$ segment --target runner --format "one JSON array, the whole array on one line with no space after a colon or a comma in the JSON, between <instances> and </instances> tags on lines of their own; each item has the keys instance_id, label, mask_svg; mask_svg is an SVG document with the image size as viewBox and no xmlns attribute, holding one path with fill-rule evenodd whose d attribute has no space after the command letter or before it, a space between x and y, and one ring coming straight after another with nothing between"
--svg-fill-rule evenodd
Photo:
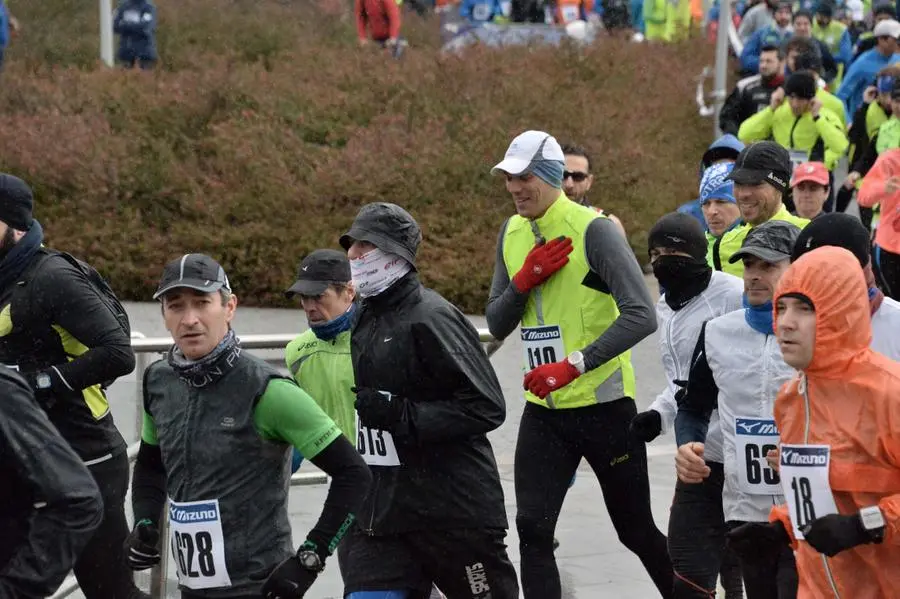
<instances>
[{"instance_id":1,"label":"runner","mask_svg":"<svg viewBox=\"0 0 900 599\"><path fill-rule=\"evenodd\" d=\"M575 145L563 145L563 151L565 158L565 169L563 177L563 189L570 200L588 207L592 207L600 214L605 214L603 209L592 206L587 196L594 180L594 176L591 172L591 158L583 147ZM624 227L621 222L614 214L605 215L618 227L623 236L627 237Z\"/></svg>"},{"instance_id":2,"label":"runner","mask_svg":"<svg viewBox=\"0 0 900 599\"><path fill-rule=\"evenodd\" d=\"M73 566L78 555L102 522L103 508L100 492L92 476L81 460L53 426L37 403L27 382L10 369L0 367L0 448L0 539L0 597L7 599L49 596L55 592Z\"/></svg>"},{"instance_id":3,"label":"runner","mask_svg":"<svg viewBox=\"0 0 900 599\"><path fill-rule=\"evenodd\" d=\"M858 219L847 214L834 213L823 215L812 222L803 230L797 240L792 256L792 261L796 261L803 254L819 247L828 246L842 247L852 252L862 266L869 292L873 336L871 348L895 361L900 361L900 337L897 333L900 329L900 302L886 296L876 285L870 254L869 233Z\"/></svg>"},{"instance_id":4,"label":"runner","mask_svg":"<svg viewBox=\"0 0 900 599\"><path fill-rule=\"evenodd\" d=\"M686 214L672 213L661 218L650 231L648 239L650 258L654 274L665 292L657 303L656 310L660 333L659 347L668 383L647 411L638 414L631 423L632 432L645 443L672 429L677 411L676 392L688 374L694 348L703 323L710 319L740 309L743 286L741 279L721 272L714 272L706 261L707 243L703 232L694 218ZM708 465L717 472L699 485L677 482L669 519L668 548L675 573L675 598L707 598L714 594L720 569L728 597L743 597L740 574L736 555L725 561L725 523L722 513L722 436L716 414L712 418L705 457Z\"/></svg>"},{"instance_id":5,"label":"runner","mask_svg":"<svg viewBox=\"0 0 900 599\"><path fill-rule=\"evenodd\" d=\"M773 404L778 390L794 373L783 360L772 330L772 297L778 280L788 268L790 256L800 230L794 225L781 221L770 221L750 230L741 249L730 258L744 261L745 308L711 320L703 326L692 360L686 389L678 398L678 413L675 423L678 448L676 465L680 482L692 486L722 476L722 472L709 464L706 446L712 411L717 410L724 439L724 480L722 507L725 521L731 530L746 522L765 522L773 502L781 501L777 474L764 463L768 449L777 445L777 432L772 422ZM770 550L764 546L741 554L741 568L748 599L783 599L797 597L797 576L793 557L787 548Z\"/></svg>"},{"instance_id":6,"label":"runner","mask_svg":"<svg viewBox=\"0 0 900 599\"><path fill-rule=\"evenodd\" d=\"M706 171L714 165L725 163L734 163L745 146L735 135L726 134L715 141L708 147L701 158L699 169L699 176L701 184ZM701 206L701 199L697 198L678 207L677 211L689 214L695 217L705 230L707 226Z\"/></svg>"},{"instance_id":7,"label":"runner","mask_svg":"<svg viewBox=\"0 0 900 599\"><path fill-rule=\"evenodd\" d=\"M795 215L806 219L813 220L825 214L824 209L830 193L830 178L828 170L822 162L806 162L795 166L791 181L792 194L795 207Z\"/></svg>"},{"instance_id":8,"label":"runner","mask_svg":"<svg viewBox=\"0 0 900 599\"><path fill-rule=\"evenodd\" d=\"M770 220L787 221L803 229L809 221L790 214L783 203L792 171L790 155L786 149L774 141L761 141L746 147L741 153L727 179L734 182L734 195L741 213L742 225L723 233L719 246L719 255L723 266L740 247L744 239L753 228ZM743 271L743 263L734 262L733 269L723 269L731 274L741 275Z\"/></svg>"},{"instance_id":9,"label":"runner","mask_svg":"<svg viewBox=\"0 0 900 599\"><path fill-rule=\"evenodd\" d=\"M780 474L787 504L772 507L771 524L749 524L733 532L736 541L755 553L767 545L795 551L800 573L799 597L893 597L900 586L900 548L897 541L900 507L900 445L898 441L900 365L869 348L872 337L869 300L865 281L856 258L844 248L822 247L799 258L781 279L775 295L775 316L778 340L786 361L800 372L779 392L774 415L781 437Z\"/></svg>"},{"instance_id":10,"label":"runner","mask_svg":"<svg viewBox=\"0 0 900 599\"><path fill-rule=\"evenodd\" d=\"M38 404L92 473L103 497L104 520L80 555L73 570L86 599L133 599L147 596L135 587L132 572L126 567L123 546L129 531L124 509L129 474L126 442L115 425L104 390L110 381L133 371L135 363L129 335L119 318L127 319L88 275L86 267L69 255L44 247L43 227L32 215L33 193L23 180L7 174L0 174L0 357L0 363L19 371L31 386Z\"/></svg>"},{"instance_id":11,"label":"runner","mask_svg":"<svg viewBox=\"0 0 900 599\"><path fill-rule=\"evenodd\" d=\"M504 174L518 214L506 220L500 231L490 297L485 315L493 337L504 340L521 323L525 352L525 386L527 403L520 423L515 460L517 523L521 546L523 591L526 599L560 599L560 579L553 552L553 534L566 492L581 459L585 457L598 477L611 518L622 543L639 557L663 597L672 597L673 578L664 535L656 528L651 511L645 446L630 436L628 426L636 414L634 374L629 349L656 329L652 304L640 269L629 246L610 220L569 200L561 190L565 160L561 147L551 135L538 131L527 131L512 141L504 159L491 172Z\"/></svg>"},{"instance_id":12,"label":"runner","mask_svg":"<svg viewBox=\"0 0 900 599\"><path fill-rule=\"evenodd\" d=\"M328 249L320 249L309 254L301 262L296 281L286 292L287 298L298 297L306 314L310 328L287 345L285 354L287 367L300 387L307 391L320 406L338 425L351 443L357 444L356 412L354 406L356 397L352 390L355 385L351 358L350 329L358 310L349 261L345 253ZM437 589L432 589L432 599L439 599L443 597ZM295 466L303 458L295 448ZM386 591L398 595L405 591ZM342 555L339 551L338 558L340 564Z\"/></svg>"},{"instance_id":13,"label":"runner","mask_svg":"<svg viewBox=\"0 0 900 599\"><path fill-rule=\"evenodd\" d=\"M405 210L391 203L365 204L340 242L348 251L354 286L362 300L357 320L350 335L359 431L357 448L371 468L375 482L355 525L340 549L346 596L350 599L369 599L374 591L405 589L412 598L427 596L433 583L453 599L518 599L518 582L504 545L507 523L502 488L488 433L502 424L506 411L502 390L474 327L452 304L420 283L415 262L422 235L417 223Z\"/></svg>"},{"instance_id":14,"label":"runner","mask_svg":"<svg viewBox=\"0 0 900 599\"><path fill-rule=\"evenodd\" d=\"M882 207L882 217L875 234L875 254L883 289L888 296L896 300L900 300L900 192L900 149L890 149L879 156L874 166L864 179L857 198L859 205L863 207L872 207L879 203Z\"/></svg>"},{"instance_id":15,"label":"runner","mask_svg":"<svg viewBox=\"0 0 900 599\"><path fill-rule=\"evenodd\" d=\"M740 276L742 268L737 268L727 260L723 261L721 255L721 243L726 233L742 225L741 214L734 195L734 183L727 179L734 167L734 163L723 163L712 166L705 171L700 186L700 199L702 212L707 225L706 237L707 241L707 262L714 270Z\"/></svg>"},{"instance_id":16,"label":"runner","mask_svg":"<svg viewBox=\"0 0 900 599\"><path fill-rule=\"evenodd\" d=\"M160 300L165 323L175 342L167 357L149 366L143 379L144 423L132 484L132 502L136 525L128 540L129 564L138 571L159 563L158 524L168 494L172 551L176 557L181 598L285 599L303 597L353 521L372 478L365 464L331 419L294 382L281 376L266 362L241 350L240 342L231 326L237 304L223 268L207 255L189 254L166 264L154 298ZM333 479L318 522L294 555L287 509L289 485L287 465L291 445Z\"/></svg>"}]
</instances>

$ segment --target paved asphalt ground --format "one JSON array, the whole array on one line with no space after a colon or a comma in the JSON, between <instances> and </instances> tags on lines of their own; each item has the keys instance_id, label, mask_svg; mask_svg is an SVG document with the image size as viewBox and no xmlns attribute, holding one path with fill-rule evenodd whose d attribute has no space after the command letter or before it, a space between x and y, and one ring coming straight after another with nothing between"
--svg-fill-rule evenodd
<instances>
[{"instance_id":1,"label":"paved asphalt ground","mask_svg":"<svg viewBox=\"0 0 900 599\"><path fill-rule=\"evenodd\" d=\"M606 512L600 486L584 461L579 470L576 484L568 493L557 530L560 546L556 553L563 582L563 597L585 599L625 598L648 599L658 596L638 560L619 543ZM514 525L516 509L513 487L513 462L517 430L524 402L521 387L521 346L515 332L492 358L506 397L508 412L505 424L490 435L503 481L510 527L508 542L510 554L518 569L518 541ZM673 461L674 440L670 435L661 437L649 446L649 463L653 508L657 525L665 532L675 478ZM239 307L235 322L238 334L254 334L299 332L306 327L302 311L244 308ZM654 333L633 350L633 360L637 376L639 410L646 408L665 383L657 348L658 336ZM132 374L116 383L110 391L112 410L118 426L129 443L137 440L135 412L138 389L136 377ZM296 545L313 523L325 498L326 486L292 487L290 509ZM167 337L157 304L126 303L134 331L139 331L148 337ZM336 563L331 563L309 594L310 599L341 598L342 587ZM175 598L174 563L170 562L168 596ZM655 299L657 292L656 281L649 276L647 282ZM472 317L476 326L485 327L483 317ZM279 357L278 352L260 352L268 357ZM300 471L316 471L307 462ZM147 578L139 577L139 582L145 583Z\"/></svg>"}]
</instances>

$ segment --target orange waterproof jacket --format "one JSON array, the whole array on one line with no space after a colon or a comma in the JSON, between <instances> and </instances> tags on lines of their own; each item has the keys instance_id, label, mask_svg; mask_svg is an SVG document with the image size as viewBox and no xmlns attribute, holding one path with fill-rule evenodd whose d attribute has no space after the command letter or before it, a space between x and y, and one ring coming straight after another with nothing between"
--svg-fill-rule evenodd
<instances>
[{"instance_id":1,"label":"orange waterproof jacket","mask_svg":"<svg viewBox=\"0 0 900 599\"><path fill-rule=\"evenodd\" d=\"M813 358L806 371L784 385L775 402L775 417L783 444L828 444L831 449L829 480L839 514L853 514L863 507L879 505L887 522L883 544L864 544L827 559L804 541L794 540L787 505L773 507L770 520L780 520L792 538L800 577L799 599L849 598L866 599L897 597L900 592L900 365L869 349L872 335L867 287L858 260L844 248L823 247L803 255L785 272L775 292L776 322L778 297L797 292L811 299L816 311L816 343Z\"/></svg>"},{"instance_id":2,"label":"orange waterproof jacket","mask_svg":"<svg viewBox=\"0 0 900 599\"><path fill-rule=\"evenodd\" d=\"M900 177L900 149L890 149L880 154L874 165L868 172L865 177L858 193L858 204L862 207L872 207L879 203L881 207L881 216L876 233L875 241L878 246L891 253L900 254L900 190L889 192L885 187L886 181L893 177Z\"/></svg>"}]
</instances>

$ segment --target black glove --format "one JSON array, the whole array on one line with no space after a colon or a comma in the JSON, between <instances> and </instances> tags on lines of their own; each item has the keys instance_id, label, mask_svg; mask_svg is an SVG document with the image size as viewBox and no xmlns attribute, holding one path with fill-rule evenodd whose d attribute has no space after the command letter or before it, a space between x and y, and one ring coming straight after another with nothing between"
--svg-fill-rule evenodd
<instances>
[{"instance_id":1,"label":"black glove","mask_svg":"<svg viewBox=\"0 0 900 599\"><path fill-rule=\"evenodd\" d=\"M726 533L726 537L729 547L741 558L750 560L754 557L771 553L780 546L790 544L790 538L781 521L766 523L759 523L755 522L744 524Z\"/></svg>"},{"instance_id":2,"label":"black glove","mask_svg":"<svg viewBox=\"0 0 900 599\"><path fill-rule=\"evenodd\" d=\"M275 568L265 581L261 594L262 599L298 599L302 598L315 581L319 573L303 567L298 557L294 556L285 560Z\"/></svg>"},{"instance_id":3,"label":"black glove","mask_svg":"<svg viewBox=\"0 0 900 599\"><path fill-rule=\"evenodd\" d=\"M635 437L645 442L651 442L661 434L662 428L661 416L659 412L651 409L636 415L632 420L630 426L630 433Z\"/></svg>"},{"instance_id":4,"label":"black glove","mask_svg":"<svg viewBox=\"0 0 900 599\"><path fill-rule=\"evenodd\" d=\"M396 395L389 397L374 389L353 387L352 391L357 395L355 407L361 420L365 426L394 433L401 433L407 431L408 423L406 419L407 399Z\"/></svg>"},{"instance_id":5,"label":"black glove","mask_svg":"<svg viewBox=\"0 0 900 599\"><path fill-rule=\"evenodd\" d=\"M125 548L128 564L131 569L137 571L148 569L160 563L160 553L157 547L159 539L159 532L156 526L148 520L140 520L125 540Z\"/></svg>"},{"instance_id":6,"label":"black glove","mask_svg":"<svg viewBox=\"0 0 900 599\"><path fill-rule=\"evenodd\" d=\"M801 529L805 540L818 552L827 556L832 557L845 550L864 544L872 543L873 539L863 527L862 522L858 514L849 515L831 514L813 521Z\"/></svg>"}]
</instances>

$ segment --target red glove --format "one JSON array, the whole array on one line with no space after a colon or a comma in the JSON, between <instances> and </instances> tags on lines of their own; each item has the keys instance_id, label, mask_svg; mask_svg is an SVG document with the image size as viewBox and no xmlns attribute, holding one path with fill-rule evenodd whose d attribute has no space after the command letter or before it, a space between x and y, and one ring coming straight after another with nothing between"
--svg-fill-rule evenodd
<instances>
[{"instance_id":1,"label":"red glove","mask_svg":"<svg viewBox=\"0 0 900 599\"><path fill-rule=\"evenodd\" d=\"M581 375L578 369L566 360L538 366L524 376L524 388L542 399L552 392L567 385Z\"/></svg>"},{"instance_id":2,"label":"red glove","mask_svg":"<svg viewBox=\"0 0 900 599\"><path fill-rule=\"evenodd\" d=\"M534 247L528 254L522 267L512 280L518 290L522 293L526 293L546 281L553 274L563 267L568 261L568 255L573 249L571 238L559 237Z\"/></svg>"}]
</instances>

